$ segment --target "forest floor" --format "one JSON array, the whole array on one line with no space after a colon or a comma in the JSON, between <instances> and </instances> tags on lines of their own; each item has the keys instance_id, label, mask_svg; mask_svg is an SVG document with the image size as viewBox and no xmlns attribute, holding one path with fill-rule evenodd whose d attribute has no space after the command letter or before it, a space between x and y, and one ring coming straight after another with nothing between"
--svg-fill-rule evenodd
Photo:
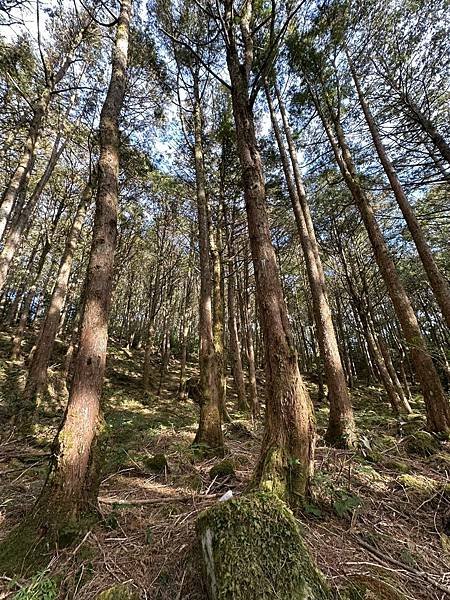
<instances>
[{"instance_id":1,"label":"forest floor","mask_svg":"<svg viewBox=\"0 0 450 600\"><path fill-rule=\"evenodd\" d=\"M210 469L222 459L200 459L190 447L196 430L198 408L192 401L178 399L179 363L172 359L159 393L143 393L140 378L142 355L112 346L110 351L104 393L106 418L110 436L99 500L103 519L73 546L61 550L33 580L0 578L0 598L34 599L47 598L89 600L110 586L123 581L136 590L140 598L160 600L205 600L194 527L197 515L230 489L235 496L243 492L249 483L260 444L262 424L253 425L244 415L236 412L231 380L228 407L234 423L225 425L226 457L234 463L235 475L211 480ZM450 597L450 537L448 521L450 513L450 450L447 442L426 449L427 434L416 434L424 428L420 396L413 397L414 416L401 425L392 416L380 389L361 385L351 390L361 437L360 450L352 452L325 448L322 437L327 419L327 406L317 403L317 387L312 383L307 384L315 402L319 434L312 499L298 515L307 543L331 585L338 590L355 583L366 583L374 592L364 598L382 599L436 600ZM54 405L48 407L34 436L19 440L13 432L8 435L4 417L11 402L19 401L24 379L24 364L7 361L9 335L0 340L0 419L3 423L0 447L0 527L2 536L18 523L34 502L45 478L50 445L62 412L57 370L51 376ZM155 473L152 457L164 453L169 467ZM156 391L159 385L159 364L156 356L152 367ZM58 589L57 596L40 591ZM190 373L195 374L195 365L190 364Z\"/></svg>"}]
</instances>

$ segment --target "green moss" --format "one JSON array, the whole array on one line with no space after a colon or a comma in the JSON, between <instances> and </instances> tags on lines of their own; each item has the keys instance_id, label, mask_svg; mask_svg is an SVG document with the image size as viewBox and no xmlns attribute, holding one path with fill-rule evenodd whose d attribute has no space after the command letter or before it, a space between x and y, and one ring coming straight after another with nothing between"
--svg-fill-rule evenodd
<instances>
[{"instance_id":1,"label":"green moss","mask_svg":"<svg viewBox=\"0 0 450 600\"><path fill-rule=\"evenodd\" d=\"M381 452L374 450L367 452L366 456L366 460L372 463L381 463L383 458L383 456Z\"/></svg>"},{"instance_id":2,"label":"green moss","mask_svg":"<svg viewBox=\"0 0 450 600\"><path fill-rule=\"evenodd\" d=\"M22 574L29 575L37 572L47 564L49 557L48 552L49 550L45 540L39 533L35 524L29 520L25 520L24 522L12 530L0 543L0 574L11 576L17 576Z\"/></svg>"},{"instance_id":3,"label":"green moss","mask_svg":"<svg viewBox=\"0 0 450 600\"><path fill-rule=\"evenodd\" d=\"M408 473L410 470L410 466L406 463L399 460L397 460L388 458L383 461L383 466L389 469L396 471L400 473Z\"/></svg>"},{"instance_id":4,"label":"green moss","mask_svg":"<svg viewBox=\"0 0 450 600\"><path fill-rule=\"evenodd\" d=\"M439 452L435 457L440 463L446 466L450 466L450 453L449 453L445 451L441 451L443 452Z\"/></svg>"},{"instance_id":5,"label":"green moss","mask_svg":"<svg viewBox=\"0 0 450 600\"><path fill-rule=\"evenodd\" d=\"M21 575L30 576L42 569L48 562L55 549L65 547L77 540L98 520L98 514L87 512L79 514L76 518L71 516L67 510L50 510L46 502L43 502L26 516L24 520L12 530L8 534L0 543L0 574L15 576Z\"/></svg>"},{"instance_id":6,"label":"green moss","mask_svg":"<svg viewBox=\"0 0 450 600\"><path fill-rule=\"evenodd\" d=\"M261 490L275 495L282 499L287 500L289 496L289 482L286 475L292 470L288 468L287 459L282 449L277 447L272 447L267 451L264 462L260 470L261 472L259 479L254 482L255 486L259 486ZM295 476L295 466L293 463L292 468L293 473Z\"/></svg>"},{"instance_id":7,"label":"green moss","mask_svg":"<svg viewBox=\"0 0 450 600\"><path fill-rule=\"evenodd\" d=\"M439 485L435 480L428 478L424 476L418 475L402 474L404 475L399 476L397 480L398 482L408 489L415 492L426 493L432 493L438 489Z\"/></svg>"},{"instance_id":8,"label":"green moss","mask_svg":"<svg viewBox=\"0 0 450 600\"><path fill-rule=\"evenodd\" d=\"M154 456L145 458L144 461L145 467L156 473L165 473L168 468L168 463L165 454L155 454Z\"/></svg>"},{"instance_id":9,"label":"green moss","mask_svg":"<svg viewBox=\"0 0 450 600\"><path fill-rule=\"evenodd\" d=\"M222 478L231 476L235 477L234 462L228 459L225 459L212 467L209 472L209 475L212 480L216 478Z\"/></svg>"},{"instance_id":10,"label":"green moss","mask_svg":"<svg viewBox=\"0 0 450 600\"><path fill-rule=\"evenodd\" d=\"M416 433L406 440L405 449L408 454L414 454L418 456L430 456L439 450L439 442L427 431L417 431Z\"/></svg>"},{"instance_id":11,"label":"green moss","mask_svg":"<svg viewBox=\"0 0 450 600\"><path fill-rule=\"evenodd\" d=\"M103 591L96 596L96 600L138 600L139 596L136 591L129 586L124 584L118 584Z\"/></svg>"},{"instance_id":12,"label":"green moss","mask_svg":"<svg viewBox=\"0 0 450 600\"><path fill-rule=\"evenodd\" d=\"M405 445L405 449L408 454L412 454L420 456L430 456L436 453L439 449L439 444L435 438L429 433L425 431L419 431L406 440Z\"/></svg>"},{"instance_id":13,"label":"green moss","mask_svg":"<svg viewBox=\"0 0 450 600\"><path fill-rule=\"evenodd\" d=\"M264 492L255 492L217 504L199 515L197 522L197 532L201 542L204 566L211 600L273 600L331 600L332 596L322 575L312 560L302 538L298 523L287 505L274 495Z\"/></svg>"}]
</instances>

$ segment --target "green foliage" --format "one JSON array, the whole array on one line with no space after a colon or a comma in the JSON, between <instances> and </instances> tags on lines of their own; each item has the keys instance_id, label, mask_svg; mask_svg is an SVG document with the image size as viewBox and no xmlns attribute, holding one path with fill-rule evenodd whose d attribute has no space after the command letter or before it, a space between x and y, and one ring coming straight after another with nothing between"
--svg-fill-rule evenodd
<instances>
[{"instance_id":1,"label":"green foliage","mask_svg":"<svg viewBox=\"0 0 450 600\"><path fill-rule=\"evenodd\" d=\"M335 499L333 503L333 507L337 515L341 518L353 514L355 509L361 506L361 501L359 497L341 490L337 490L335 494L339 497Z\"/></svg>"},{"instance_id":2,"label":"green foliage","mask_svg":"<svg viewBox=\"0 0 450 600\"><path fill-rule=\"evenodd\" d=\"M36 574L32 579L30 583L21 589L18 593L14 595L12 600L56 600L58 593L58 589L55 581L46 575L47 571L43 571L43 572Z\"/></svg>"}]
</instances>

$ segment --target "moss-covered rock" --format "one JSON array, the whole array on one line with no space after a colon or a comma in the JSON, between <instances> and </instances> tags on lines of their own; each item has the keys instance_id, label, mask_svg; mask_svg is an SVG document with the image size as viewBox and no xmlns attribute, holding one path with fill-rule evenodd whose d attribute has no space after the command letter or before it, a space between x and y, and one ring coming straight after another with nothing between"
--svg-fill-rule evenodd
<instances>
[{"instance_id":1,"label":"moss-covered rock","mask_svg":"<svg viewBox=\"0 0 450 600\"><path fill-rule=\"evenodd\" d=\"M216 478L220 479L227 477L234 477L235 475L234 465L233 460L225 459L212 467L209 472L210 479L212 480Z\"/></svg>"},{"instance_id":2,"label":"moss-covered rock","mask_svg":"<svg viewBox=\"0 0 450 600\"><path fill-rule=\"evenodd\" d=\"M408 454L411 454L426 457L436 453L439 449L439 443L431 434L425 431L418 431L406 440L405 445L405 449Z\"/></svg>"},{"instance_id":3,"label":"moss-covered rock","mask_svg":"<svg viewBox=\"0 0 450 600\"><path fill-rule=\"evenodd\" d=\"M410 470L410 466L405 462L399 460L388 458L387 458L383 461L382 465L386 468L401 473L408 473Z\"/></svg>"},{"instance_id":4,"label":"moss-covered rock","mask_svg":"<svg viewBox=\"0 0 450 600\"><path fill-rule=\"evenodd\" d=\"M138 600L139 596L135 590L128 585L124 584L119 584L111 587L103 591L96 596L96 600Z\"/></svg>"},{"instance_id":5,"label":"moss-covered rock","mask_svg":"<svg viewBox=\"0 0 450 600\"><path fill-rule=\"evenodd\" d=\"M165 455L161 453L160 454L156 454L150 457L145 458L144 461L145 467L152 471L156 473L165 473L168 469L168 463Z\"/></svg>"},{"instance_id":6,"label":"moss-covered rock","mask_svg":"<svg viewBox=\"0 0 450 600\"><path fill-rule=\"evenodd\" d=\"M271 493L255 492L233 499L219 503L200 514L197 523L197 531L201 544L204 568L210 600L296 600L329 600L333 597L321 573L311 558L302 538L298 523L287 505Z\"/></svg>"},{"instance_id":7,"label":"moss-covered rock","mask_svg":"<svg viewBox=\"0 0 450 600\"><path fill-rule=\"evenodd\" d=\"M434 480L424 476L417 475L404 474L398 477L397 481L406 488L414 492L421 493L432 493L439 488L439 484Z\"/></svg>"}]
</instances>

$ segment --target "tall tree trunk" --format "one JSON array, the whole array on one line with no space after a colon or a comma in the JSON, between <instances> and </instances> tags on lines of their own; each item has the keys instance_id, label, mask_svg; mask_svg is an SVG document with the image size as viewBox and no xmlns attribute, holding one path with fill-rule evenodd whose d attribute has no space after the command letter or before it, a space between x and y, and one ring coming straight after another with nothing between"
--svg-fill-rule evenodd
<instances>
[{"instance_id":1,"label":"tall tree trunk","mask_svg":"<svg viewBox=\"0 0 450 600\"><path fill-rule=\"evenodd\" d=\"M45 484L32 515L36 520L45 522L49 539L57 536L60 528L78 520L83 513L92 511L96 507L99 478L98 444L102 421L100 402L105 365L108 335L108 324L114 269L114 256L117 232L119 149L119 133L118 122L125 91L131 0L122 0L117 25L109 86L100 117L100 150L95 214L91 249L84 293L84 303L80 326L79 348L74 362L74 371L67 408L62 424L55 440L50 470Z\"/></svg>"},{"instance_id":2,"label":"tall tree trunk","mask_svg":"<svg viewBox=\"0 0 450 600\"><path fill-rule=\"evenodd\" d=\"M39 138L43 121L47 113L51 98L52 88L46 88L41 96L33 107L33 116L23 151L18 164L3 194L0 205L0 239L2 238L15 203L21 194L25 194L27 185L34 161L37 142Z\"/></svg>"},{"instance_id":3,"label":"tall tree trunk","mask_svg":"<svg viewBox=\"0 0 450 600\"><path fill-rule=\"evenodd\" d=\"M404 217L416 247L437 302L448 327L450 328L450 288L446 279L437 266L430 248L425 238L422 230L399 179L382 141L377 125L363 91L354 66L347 51L347 57L361 106L364 114L379 158L390 184L397 202Z\"/></svg>"},{"instance_id":4,"label":"tall tree trunk","mask_svg":"<svg viewBox=\"0 0 450 600\"><path fill-rule=\"evenodd\" d=\"M331 145L340 170L363 220L374 254L376 261L392 302L410 352L411 360L420 383L425 402L428 426L431 431L447 433L450 429L450 408L434 365L421 332L418 322L410 301L403 286L375 216L367 195L360 183L343 130L338 117L333 109L328 105L328 110L332 120L336 136L333 134L330 123L316 97L312 91L315 103Z\"/></svg>"},{"instance_id":5,"label":"tall tree trunk","mask_svg":"<svg viewBox=\"0 0 450 600\"><path fill-rule=\"evenodd\" d=\"M228 321L229 343L232 367L233 379L235 384L237 399L238 409L242 411L248 411L249 406L246 398L244 377L237 324L236 309L236 280L233 263L229 256L228 265L229 263L228 282Z\"/></svg>"},{"instance_id":6,"label":"tall tree trunk","mask_svg":"<svg viewBox=\"0 0 450 600\"><path fill-rule=\"evenodd\" d=\"M28 201L13 221L10 228L6 233L2 250L0 254L0 290L3 289L10 266L21 241L26 227L30 221L31 216L38 202L45 187L48 182L59 159L65 147L65 143L59 146L57 141L56 141L45 170L37 185Z\"/></svg>"},{"instance_id":7,"label":"tall tree trunk","mask_svg":"<svg viewBox=\"0 0 450 600\"><path fill-rule=\"evenodd\" d=\"M47 383L47 369L60 323L61 315L66 299L68 284L74 255L85 216L87 205L92 195L93 184L90 179L84 190L75 214L74 219L67 238L65 248L60 263L55 284L47 311L46 317L41 328L29 368L28 376L23 398L24 402L21 421L30 422L36 406L36 401L39 394L45 390Z\"/></svg>"},{"instance_id":8,"label":"tall tree trunk","mask_svg":"<svg viewBox=\"0 0 450 600\"><path fill-rule=\"evenodd\" d=\"M319 347L325 370L330 408L328 426L325 438L330 445L341 447L353 447L356 442L356 429L350 397L340 356L326 290L326 284L316 238L305 191L299 170L295 148L288 124L285 109L280 97L279 102L283 112L283 121L291 155L291 164L296 174L295 179L284 144L268 87L266 85L266 94L273 127L287 184L305 261L312 298L313 314L317 329Z\"/></svg>"},{"instance_id":9,"label":"tall tree trunk","mask_svg":"<svg viewBox=\"0 0 450 600\"><path fill-rule=\"evenodd\" d=\"M82 17L78 31L71 39L67 53L60 66L55 72L47 63L46 84L42 92L33 105L33 115L24 146L19 162L6 187L0 203L0 239L2 238L12 211L19 195L25 193L31 171L33 167L36 147L41 134L43 124L48 112L50 104L57 86L65 76L72 62L74 52L80 44L91 24L92 20L87 13Z\"/></svg>"},{"instance_id":10,"label":"tall tree trunk","mask_svg":"<svg viewBox=\"0 0 450 600\"><path fill-rule=\"evenodd\" d=\"M28 279L26 287L27 291L21 305L20 311L19 322L13 336L11 358L13 360L18 360L21 353L21 347L23 338L26 328L30 312L30 308L36 292L37 284L41 275L49 252L51 248L51 244L48 237L46 236L36 269Z\"/></svg>"},{"instance_id":11,"label":"tall tree trunk","mask_svg":"<svg viewBox=\"0 0 450 600\"><path fill-rule=\"evenodd\" d=\"M266 379L266 412L265 427L261 450L254 477L255 481L260 487L270 490L294 503L306 493L313 468L315 441L315 422L312 404L300 374L293 340L274 250L271 240L266 204L264 175L255 132L253 111L249 96L248 81L251 63L240 64L232 0L225 0L225 19L227 38L227 61L231 84L231 90L238 151L241 167L250 242L255 274L259 313L264 342ZM244 54L248 58L251 53L251 13L251 3L247 1L239 22L245 43Z\"/></svg>"},{"instance_id":12,"label":"tall tree trunk","mask_svg":"<svg viewBox=\"0 0 450 600\"><path fill-rule=\"evenodd\" d=\"M225 293L222 250L222 246L220 232L220 225L214 230L210 228L210 248L212 263L213 287L213 329L215 360L217 372L219 391L220 406L222 421L230 422L231 418L227 410L226 403L227 392L225 334Z\"/></svg>"},{"instance_id":13,"label":"tall tree trunk","mask_svg":"<svg viewBox=\"0 0 450 600\"><path fill-rule=\"evenodd\" d=\"M249 263L246 252L244 260L244 291L240 286L241 277L236 277L241 320L243 327L242 338L244 347L245 345L248 373L248 383L249 401L252 413L253 420L256 421L260 414L260 407L258 395L256 373L256 364L252 326L251 302L249 288L249 275L248 271ZM236 260L233 265L235 273L238 273Z\"/></svg>"},{"instance_id":14,"label":"tall tree trunk","mask_svg":"<svg viewBox=\"0 0 450 600\"><path fill-rule=\"evenodd\" d=\"M231 366L236 392L238 409L244 412L248 411L249 405L247 401L240 343L239 340L236 295L237 290L236 279L236 271L233 250L235 239L234 231L235 229L235 210L232 211L231 222L229 222L228 211L224 201L223 209L226 231L227 246L228 282L227 293L229 352L231 359Z\"/></svg>"},{"instance_id":15,"label":"tall tree trunk","mask_svg":"<svg viewBox=\"0 0 450 600\"><path fill-rule=\"evenodd\" d=\"M199 331L200 344L199 353L200 385L200 411L199 424L194 441L196 445L203 445L211 451L223 453L223 436L221 424L221 403L219 375L214 343L212 299L212 277L210 261L210 248L208 202L206 191L206 181L204 165L202 133L203 129L200 93L198 72L193 74L194 80L194 96L195 100L194 113L194 151L199 239L200 267Z\"/></svg>"}]
</instances>

